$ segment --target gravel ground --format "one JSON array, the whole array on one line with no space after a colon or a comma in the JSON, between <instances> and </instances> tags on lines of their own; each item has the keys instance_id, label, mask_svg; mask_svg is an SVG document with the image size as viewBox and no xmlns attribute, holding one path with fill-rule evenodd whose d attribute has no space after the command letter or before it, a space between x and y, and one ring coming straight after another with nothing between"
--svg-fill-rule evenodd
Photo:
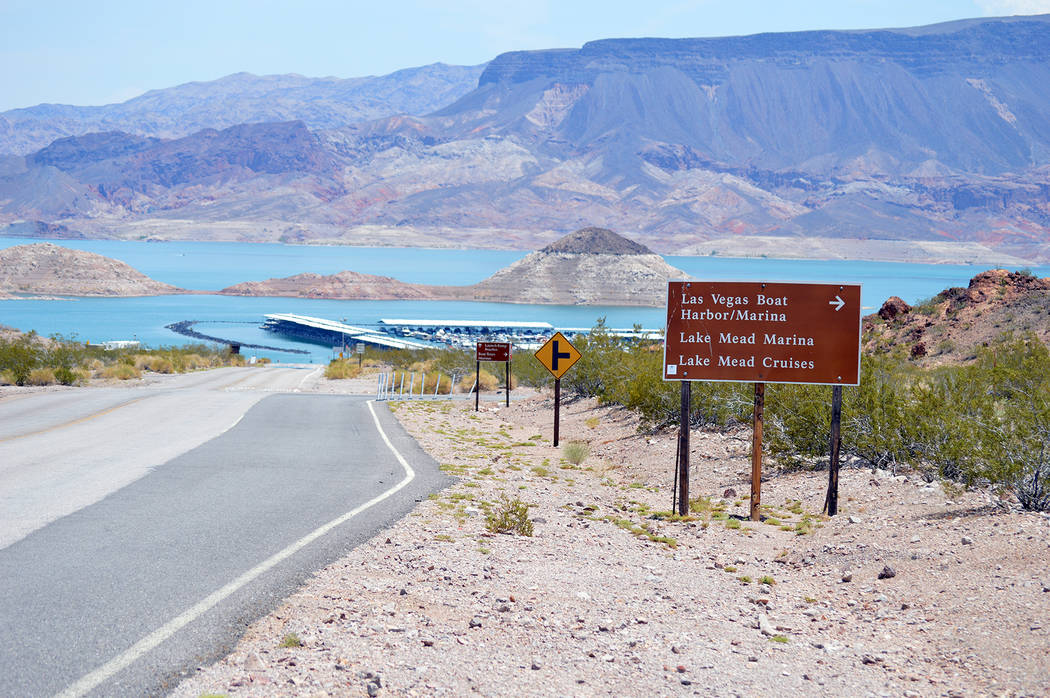
<instances>
[{"instance_id":1,"label":"gravel ground","mask_svg":"<svg viewBox=\"0 0 1050 698\"><path fill-rule=\"evenodd\" d=\"M272 614L249 627L235 652L180 684L173 695L229 694L239 696L482 695L1050 695L1050 516L1021 512L983 492L951 493L908 476L855 467L842 470L839 516L820 516L827 473L774 474L763 485L766 521L747 522L750 431L692 434L692 493L707 500L691 521L670 521L653 515L670 509L675 434L641 435L631 414L585 402L563 406L562 439L588 442L590 454L575 467L550 443L552 402L543 396L504 406L448 401L390 403L401 422L459 483L418 506L405 520L328 567ZM485 514L516 498L528 504L533 536L490 533ZM317 391L344 390L324 380Z\"/></svg>"}]
</instances>

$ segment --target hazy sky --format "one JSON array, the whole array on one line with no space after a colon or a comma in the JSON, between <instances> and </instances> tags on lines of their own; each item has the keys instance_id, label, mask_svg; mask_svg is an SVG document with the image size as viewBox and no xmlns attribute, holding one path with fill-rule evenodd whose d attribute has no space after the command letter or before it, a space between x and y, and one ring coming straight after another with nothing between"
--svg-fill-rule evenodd
<instances>
[{"instance_id":1,"label":"hazy sky","mask_svg":"<svg viewBox=\"0 0 1050 698\"><path fill-rule=\"evenodd\" d=\"M381 74L430 63L479 64L507 50L579 46L593 39L642 36L681 37L719 36L812 29L847 29L913 26L969 17L1050 12L1050 0L378 0L307 0L280 2L265 0L0 0L0 111L45 102L91 105L122 101L150 89L213 79L239 71L349 77Z\"/></svg>"}]
</instances>

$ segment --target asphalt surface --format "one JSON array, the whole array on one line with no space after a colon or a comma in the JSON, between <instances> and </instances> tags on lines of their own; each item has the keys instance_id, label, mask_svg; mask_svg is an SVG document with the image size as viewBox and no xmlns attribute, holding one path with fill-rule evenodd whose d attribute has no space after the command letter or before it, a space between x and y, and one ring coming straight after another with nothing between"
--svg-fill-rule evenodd
<instances>
[{"instance_id":1,"label":"asphalt surface","mask_svg":"<svg viewBox=\"0 0 1050 698\"><path fill-rule=\"evenodd\" d=\"M23 421L0 432L0 521L6 528L12 510L40 524L0 550L0 696L96 695L162 695L196 667L226 655L249 623L269 611L318 569L407 513L419 499L448 483L435 464L399 426L383 405L369 404L367 398L286 392L304 373L293 374L286 386L275 369L247 369L250 374L215 372L210 378L156 390L74 391L0 401L0 424L19 405L25 408ZM49 488L64 496L61 480L68 475L89 484L88 502L60 515L41 501ZM143 423L163 414L182 452L147 468L173 448ZM54 472L32 476L45 467L32 453L49 443ZM109 472L104 465L106 449L121 472ZM196 408L206 411L211 419L196 423ZM106 471L94 480L82 472L94 468ZM133 431L141 423L145 438ZM390 445L405 458L402 465ZM184 418L192 427L179 429Z\"/></svg>"}]
</instances>

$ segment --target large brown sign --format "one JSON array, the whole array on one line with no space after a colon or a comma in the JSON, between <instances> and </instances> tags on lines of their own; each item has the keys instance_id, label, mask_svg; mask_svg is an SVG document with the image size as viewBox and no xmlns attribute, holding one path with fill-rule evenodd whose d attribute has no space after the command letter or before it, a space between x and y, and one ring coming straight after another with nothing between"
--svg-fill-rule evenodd
<instances>
[{"instance_id":1,"label":"large brown sign","mask_svg":"<svg viewBox=\"0 0 1050 698\"><path fill-rule=\"evenodd\" d=\"M478 341L476 347L476 361L506 362L511 360L511 344L502 342L486 342Z\"/></svg>"},{"instance_id":2,"label":"large brown sign","mask_svg":"<svg viewBox=\"0 0 1050 698\"><path fill-rule=\"evenodd\" d=\"M664 371L664 380L686 380L859 385L861 290L859 285L790 283L673 281L668 284Z\"/></svg>"}]
</instances>

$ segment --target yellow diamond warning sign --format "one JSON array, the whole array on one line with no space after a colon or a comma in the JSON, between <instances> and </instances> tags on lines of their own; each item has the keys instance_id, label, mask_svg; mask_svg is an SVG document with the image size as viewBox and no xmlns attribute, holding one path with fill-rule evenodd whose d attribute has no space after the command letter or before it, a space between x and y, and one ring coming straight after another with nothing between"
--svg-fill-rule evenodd
<instances>
[{"instance_id":1,"label":"yellow diamond warning sign","mask_svg":"<svg viewBox=\"0 0 1050 698\"><path fill-rule=\"evenodd\" d=\"M559 331L534 354L540 362L556 379L560 379L581 357L580 353Z\"/></svg>"}]
</instances>

